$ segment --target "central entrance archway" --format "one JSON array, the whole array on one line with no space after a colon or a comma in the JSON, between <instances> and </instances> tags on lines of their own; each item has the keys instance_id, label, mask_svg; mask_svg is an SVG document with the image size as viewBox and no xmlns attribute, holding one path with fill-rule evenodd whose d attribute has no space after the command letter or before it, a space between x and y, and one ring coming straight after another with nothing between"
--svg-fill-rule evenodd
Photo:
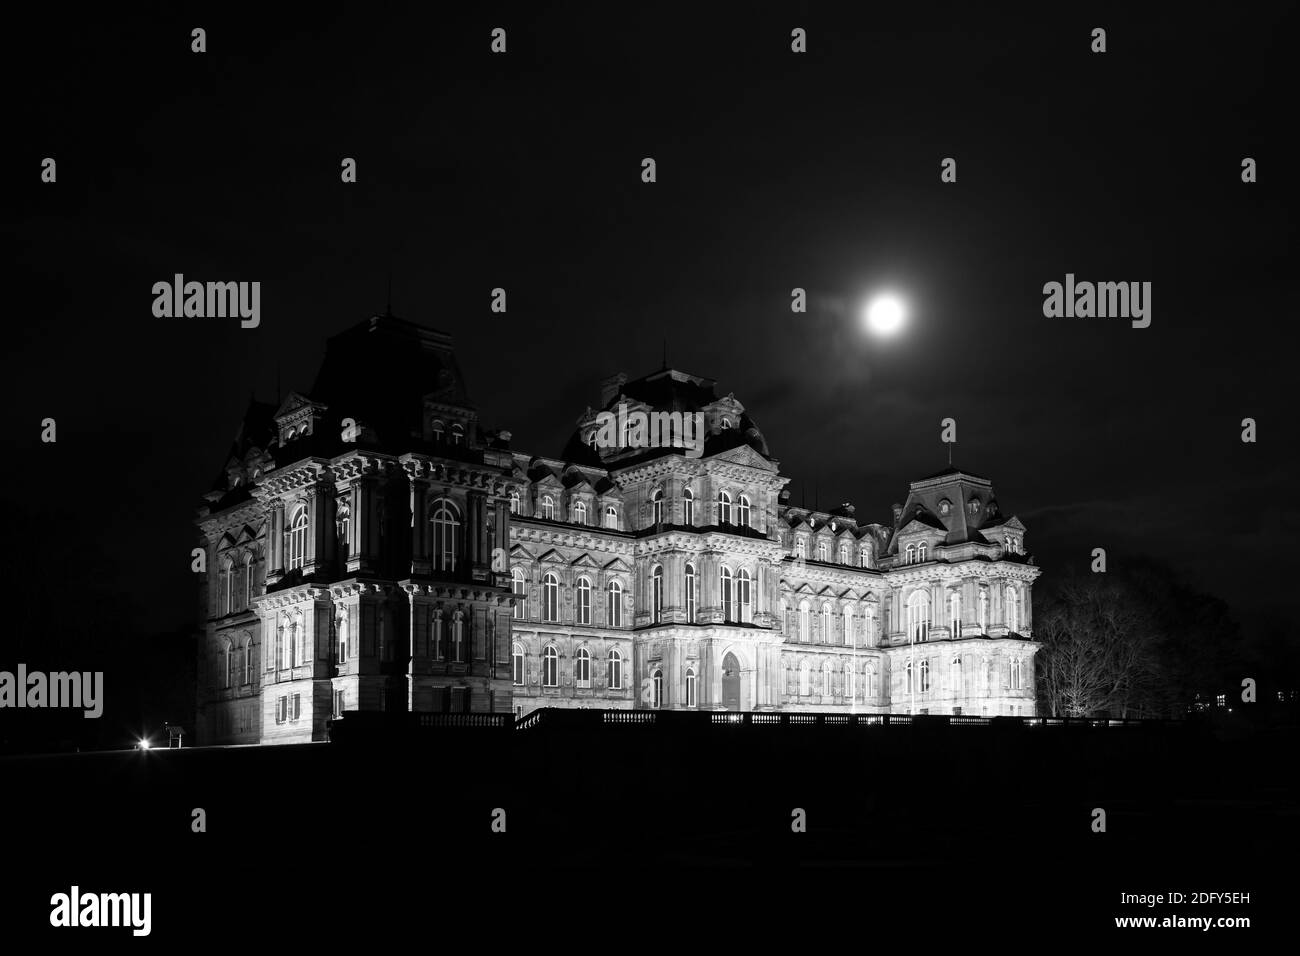
<instances>
[{"instance_id":1,"label":"central entrance archway","mask_svg":"<svg viewBox=\"0 0 1300 956\"><path fill-rule=\"evenodd\" d=\"M741 685L741 670L737 658L731 653L727 653L724 657L722 663L722 702L725 709L739 711L740 707Z\"/></svg>"}]
</instances>

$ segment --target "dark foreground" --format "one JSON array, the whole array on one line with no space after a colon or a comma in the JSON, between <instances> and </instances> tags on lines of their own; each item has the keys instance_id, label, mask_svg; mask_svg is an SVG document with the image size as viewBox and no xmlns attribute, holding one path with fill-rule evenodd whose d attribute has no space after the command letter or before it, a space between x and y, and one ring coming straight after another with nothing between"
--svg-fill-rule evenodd
<instances>
[{"instance_id":1,"label":"dark foreground","mask_svg":"<svg viewBox=\"0 0 1300 956\"><path fill-rule=\"evenodd\" d=\"M1077 728L971 727L560 727L541 724L531 730L439 729L403 742L109 753L1 759L10 882L0 901L0 923L8 943L43 935L56 944L146 946L126 929L51 929L51 896L78 884L83 892L151 892L153 939L173 943L257 945L271 939L336 945L411 933L437 947L479 932L489 947L554 940L560 944L676 941L692 950L718 937L762 943L786 936L868 946L911 938L924 948L948 938L1040 949L1042 931L1058 941L1091 935L1133 947L1198 935L1230 946L1290 932L1296 911L1285 894L1293 884L1300 816L1294 769L1297 733L1290 729L1235 734L1206 727ZM1250 917L1250 929L1115 928L1115 916ZM1193 904L1199 892L1249 893L1249 903ZM1162 905L1122 904L1121 893L1165 896ZM192 833L193 809L206 810L206 833ZM1093 832L1094 809L1106 811L1106 833ZM796 808L804 812L807 832L792 832ZM504 810L505 832L492 832L497 809ZM1171 890L1187 899L1170 907Z\"/></svg>"}]
</instances>

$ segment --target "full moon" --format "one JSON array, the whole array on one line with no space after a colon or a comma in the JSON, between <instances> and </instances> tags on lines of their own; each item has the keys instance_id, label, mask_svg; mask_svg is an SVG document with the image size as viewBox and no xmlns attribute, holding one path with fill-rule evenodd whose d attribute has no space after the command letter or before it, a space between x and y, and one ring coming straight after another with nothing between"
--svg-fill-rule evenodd
<instances>
[{"instance_id":1,"label":"full moon","mask_svg":"<svg viewBox=\"0 0 1300 956\"><path fill-rule=\"evenodd\" d=\"M866 322L869 329L878 335L891 335L898 331L904 323L905 312L902 302L894 295L881 295L871 300L865 311Z\"/></svg>"}]
</instances>

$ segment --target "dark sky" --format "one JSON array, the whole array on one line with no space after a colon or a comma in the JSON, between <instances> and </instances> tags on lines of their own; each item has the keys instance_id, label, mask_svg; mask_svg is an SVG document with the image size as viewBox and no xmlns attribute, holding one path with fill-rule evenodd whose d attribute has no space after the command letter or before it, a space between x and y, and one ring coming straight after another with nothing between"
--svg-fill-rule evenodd
<instances>
[{"instance_id":1,"label":"dark sky","mask_svg":"<svg viewBox=\"0 0 1300 956\"><path fill-rule=\"evenodd\" d=\"M1271 8L1239 5L1133 14L1090 3L1016 19L985 8L953 14L919 3L892 14L870 4L743 7L530 5L462 15L435 5L411 20L354 7L345 15L158 16L97 22L57 12L12 14L6 75L6 420L15 438L3 498L86 539L84 576L139 603L142 631L194 622L193 510L219 468L249 396L310 387L328 336L383 310L390 270L395 314L449 331L485 422L512 430L516 449L556 455L606 374L657 369L665 340L671 365L712 377L745 404L807 503L855 502L860 519L884 521L911 481L946 465L939 420L958 420L955 463L992 478L1003 508L1026 521L1029 546L1049 575L1097 548L1159 556L1240 610L1283 603L1290 586L1278 557L1297 532L1293 408L1294 190L1286 145L1294 119L1294 25ZM262 326L244 331L236 320L153 318L151 285L178 272L197 279L262 282ZM1095 281L1152 281L1152 327L1138 331L1121 319L1044 318L1042 286L1069 273ZM862 335L853 311L868 292L886 285L905 293L913 308L907 333L887 343ZM36 573L68 578L67 550L41 536L26 544ZM816 307L791 315L792 287L805 287ZM509 53L489 54L489 31L507 28ZM792 27L809 30L808 54L789 52ZM508 314L488 311L492 287L508 289ZM208 53L189 52L191 27L208 29ZM1259 183L1240 182L1241 157L1258 159ZM43 417L58 420L57 446L38 441ZM1240 442L1242 417L1259 420L1259 443ZM58 183L38 182L42 157L57 159ZM340 183L342 157L357 159L359 183ZM1094 26L1108 29L1108 53L1088 51ZM957 158L958 183L940 183L939 162ZM658 161L658 183L639 181L644 156ZM63 613L95 591L69 587Z\"/></svg>"}]
</instances>

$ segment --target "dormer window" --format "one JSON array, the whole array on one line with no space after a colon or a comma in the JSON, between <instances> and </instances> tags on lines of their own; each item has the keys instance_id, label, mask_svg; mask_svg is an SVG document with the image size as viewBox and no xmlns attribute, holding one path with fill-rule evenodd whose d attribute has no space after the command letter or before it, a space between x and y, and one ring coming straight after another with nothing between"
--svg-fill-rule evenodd
<instances>
[{"instance_id":1,"label":"dormer window","mask_svg":"<svg viewBox=\"0 0 1300 956\"><path fill-rule=\"evenodd\" d=\"M918 562L924 562L927 560L927 546L925 542L921 542L918 546Z\"/></svg>"},{"instance_id":2,"label":"dormer window","mask_svg":"<svg viewBox=\"0 0 1300 956\"><path fill-rule=\"evenodd\" d=\"M291 427L288 431L286 436L286 440L290 441L294 440L297 436L297 432L296 428Z\"/></svg>"},{"instance_id":3,"label":"dormer window","mask_svg":"<svg viewBox=\"0 0 1300 956\"><path fill-rule=\"evenodd\" d=\"M541 503L542 518L549 520L553 520L555 511L554 499L549 495L543 495Z\"/></svg>"},{"instance_id":4,"label":"dormer window","mask_svg":"<svg viewBox=\"0 0 1300 956\"><path fill-rule=\"evenodd\" d=\"M939 504L939 512L941 516L946 516L950 514L951 508L951 502L945 498Z\"/></svg>"},{"instance_id":5,"label":"dormer window","mask_svg":"<svg viewBox=\"0 0 1300 956\"><path fill-rule=\"evenodd\" d=\"M906 549L906 563L911 564L915 563L916 557L916 549L914 545L908 545Z\"/></svg>"},{"instance_id":6,"label":"dormer window","mask_svg":"<svg viewBox=\"0 0 1300 956\"><path fill-rule=\"evenodd\" d=\"M464 437L464 429L462 425L458 423L454 423L451 427L451 439L453 445L461 445Z\"/></svg>"},{"instance_id":7,"label":"dormer window","mask_svg":"<svg viewBox=\"0 0 1300 956\"><path fill-rule=\"evenodd\" d=\"M732 427L732 423L728 417L725 416L720 419L720 425L721 429L726 430L730 429Z\"/></svg>"},{"instance_id":8,"label":"dormer window","mask_svg":"<svg viewBox=\"0 0 1300 956\"><path fill-rule=\"evenodd\" d=\"M440 443L444 440L445 430L445 424L440 420L434 419L431 426L433 440Z\"/></svg>"},{"instance_id":9,"label":"dormer window","mask_svg":"<svg viewBox=\"0 0 1300 956\"><path fill-rule=\"evenodd\" d=\"M968 503L968 512L970 515L974 515L978 512L980 505L979 498L971 498Z\"/></svg>"}]
</instances>

